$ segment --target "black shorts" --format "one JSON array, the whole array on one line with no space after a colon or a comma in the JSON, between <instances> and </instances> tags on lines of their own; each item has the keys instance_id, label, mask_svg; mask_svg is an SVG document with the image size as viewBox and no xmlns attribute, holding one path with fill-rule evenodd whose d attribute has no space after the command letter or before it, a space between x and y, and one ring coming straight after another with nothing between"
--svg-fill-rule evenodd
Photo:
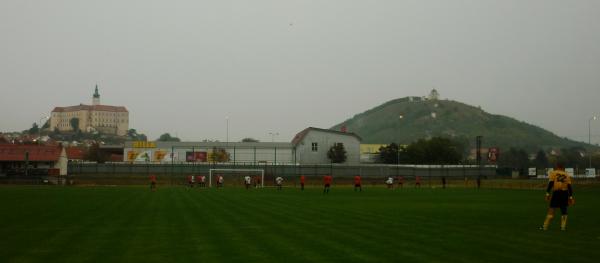
<instances>
[{"instance_id":1,"label":"black shorts","mask_svg":"<svg viewBox=\"0 0 600 263\"><path fill-rule=\"evenodd\" d=\"M330 184L325 184L324 187L329 188L330 186Z\"/></svg>"},{"instance_id":2,"label":"black shorts","mask_svg":"<svg viewBox=\"0 0 600 263\"><path fill-rule=\"evenodd\" d=\"M550 205L551 208L556 208L567 207L568 205L568 200L569 198L568 191L564 191L560 190L558 191L554 191L551 198Z\"/></svg>"},{"instance_id":3,"label":"black shorts","mask_svg":"<svg viewBox=\"0 0 600 263\"><path fill-rule=\"evenodd\" d=\"M355 184L355 187L361 187L361 184Z\"/></svg>"}]
</instances>

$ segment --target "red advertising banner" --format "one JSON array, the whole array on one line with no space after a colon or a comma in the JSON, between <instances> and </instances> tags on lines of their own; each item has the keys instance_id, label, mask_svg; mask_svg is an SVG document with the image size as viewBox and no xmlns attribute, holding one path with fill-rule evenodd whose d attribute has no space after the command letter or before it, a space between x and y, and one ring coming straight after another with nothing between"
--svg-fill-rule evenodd
<instances>
[{"instance_id":1,"label":"red advertising banner","mask_svg":"<svg viewBox=\"0 0 600 263\"><path fill-rule=\"evenodd\" d=\"M206 162L207 160L207 152L186 152L186 161L189 162Z\"/></svg>"}]
</instances>

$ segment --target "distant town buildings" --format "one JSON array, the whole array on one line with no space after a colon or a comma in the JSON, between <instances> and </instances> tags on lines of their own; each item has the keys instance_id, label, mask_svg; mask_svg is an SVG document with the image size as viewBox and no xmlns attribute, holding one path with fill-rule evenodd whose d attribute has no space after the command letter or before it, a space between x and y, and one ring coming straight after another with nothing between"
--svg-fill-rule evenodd
<instances>
[{"instance_id":1,"label":"distant town buildings","mask_svg":"<svg viewBox=\"0 0 600 263\"><path fill-rule=\"evenodd\" d=\"M102 105L100 102L100 95L96 86L91 105L80 104L80 105L64 107L56 107L52 110L50 118L50 130L57 130L61 132L73 132L77 130L84 132L92 132L96 131L108 134L113 134L121 136L125 135L129 127L129 112L124 106L116 106Z\"/></svg>"}]
</instances>

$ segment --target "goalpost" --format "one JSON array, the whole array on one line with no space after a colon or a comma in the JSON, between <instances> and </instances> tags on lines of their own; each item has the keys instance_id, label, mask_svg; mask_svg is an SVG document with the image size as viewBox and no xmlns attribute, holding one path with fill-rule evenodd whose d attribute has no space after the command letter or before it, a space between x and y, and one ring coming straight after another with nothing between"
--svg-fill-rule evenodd
<instances>
[{"instance_id":1,"label":"goalpost","mask_svg":"<svg viewBox=\"0 0 600 263\"><path fill-rule=\"evenodd\" d=\"M261 183L260 187L264 189L264 169L210 169L209 172L209 187L212 187L212 178L214 173L221 173L221 172L225 173L230 172L233 174L250 174L254 173L256 174L260 173L261 179Z\"/></svg>"}]
</instances>

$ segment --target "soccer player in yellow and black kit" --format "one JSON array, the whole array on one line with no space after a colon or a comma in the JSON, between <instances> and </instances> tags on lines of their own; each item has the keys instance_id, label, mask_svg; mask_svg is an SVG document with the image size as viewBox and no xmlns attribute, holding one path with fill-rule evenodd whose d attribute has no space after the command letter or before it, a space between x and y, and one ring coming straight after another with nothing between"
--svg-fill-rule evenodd
<instances>
[{"instance_id":1,"label":"soccer player in yellow and black kit","mask_svg":"<svg viewBox=\"0 0 600 263\"><path fill-rule=\"evenodd\" d=\"M549 182L547 187L545 199L550 202L546 217L542 227L539 229L547 230L550 223L554 216L555 209L560 208L562 216L561 217L561 229L562 231L566 230L567 218L567 207L574 204L573 192L571 184L571 177L565 172L564 168L561 164L557 164L555 170L549 174Z\"/></svg>"}]
</instances>

